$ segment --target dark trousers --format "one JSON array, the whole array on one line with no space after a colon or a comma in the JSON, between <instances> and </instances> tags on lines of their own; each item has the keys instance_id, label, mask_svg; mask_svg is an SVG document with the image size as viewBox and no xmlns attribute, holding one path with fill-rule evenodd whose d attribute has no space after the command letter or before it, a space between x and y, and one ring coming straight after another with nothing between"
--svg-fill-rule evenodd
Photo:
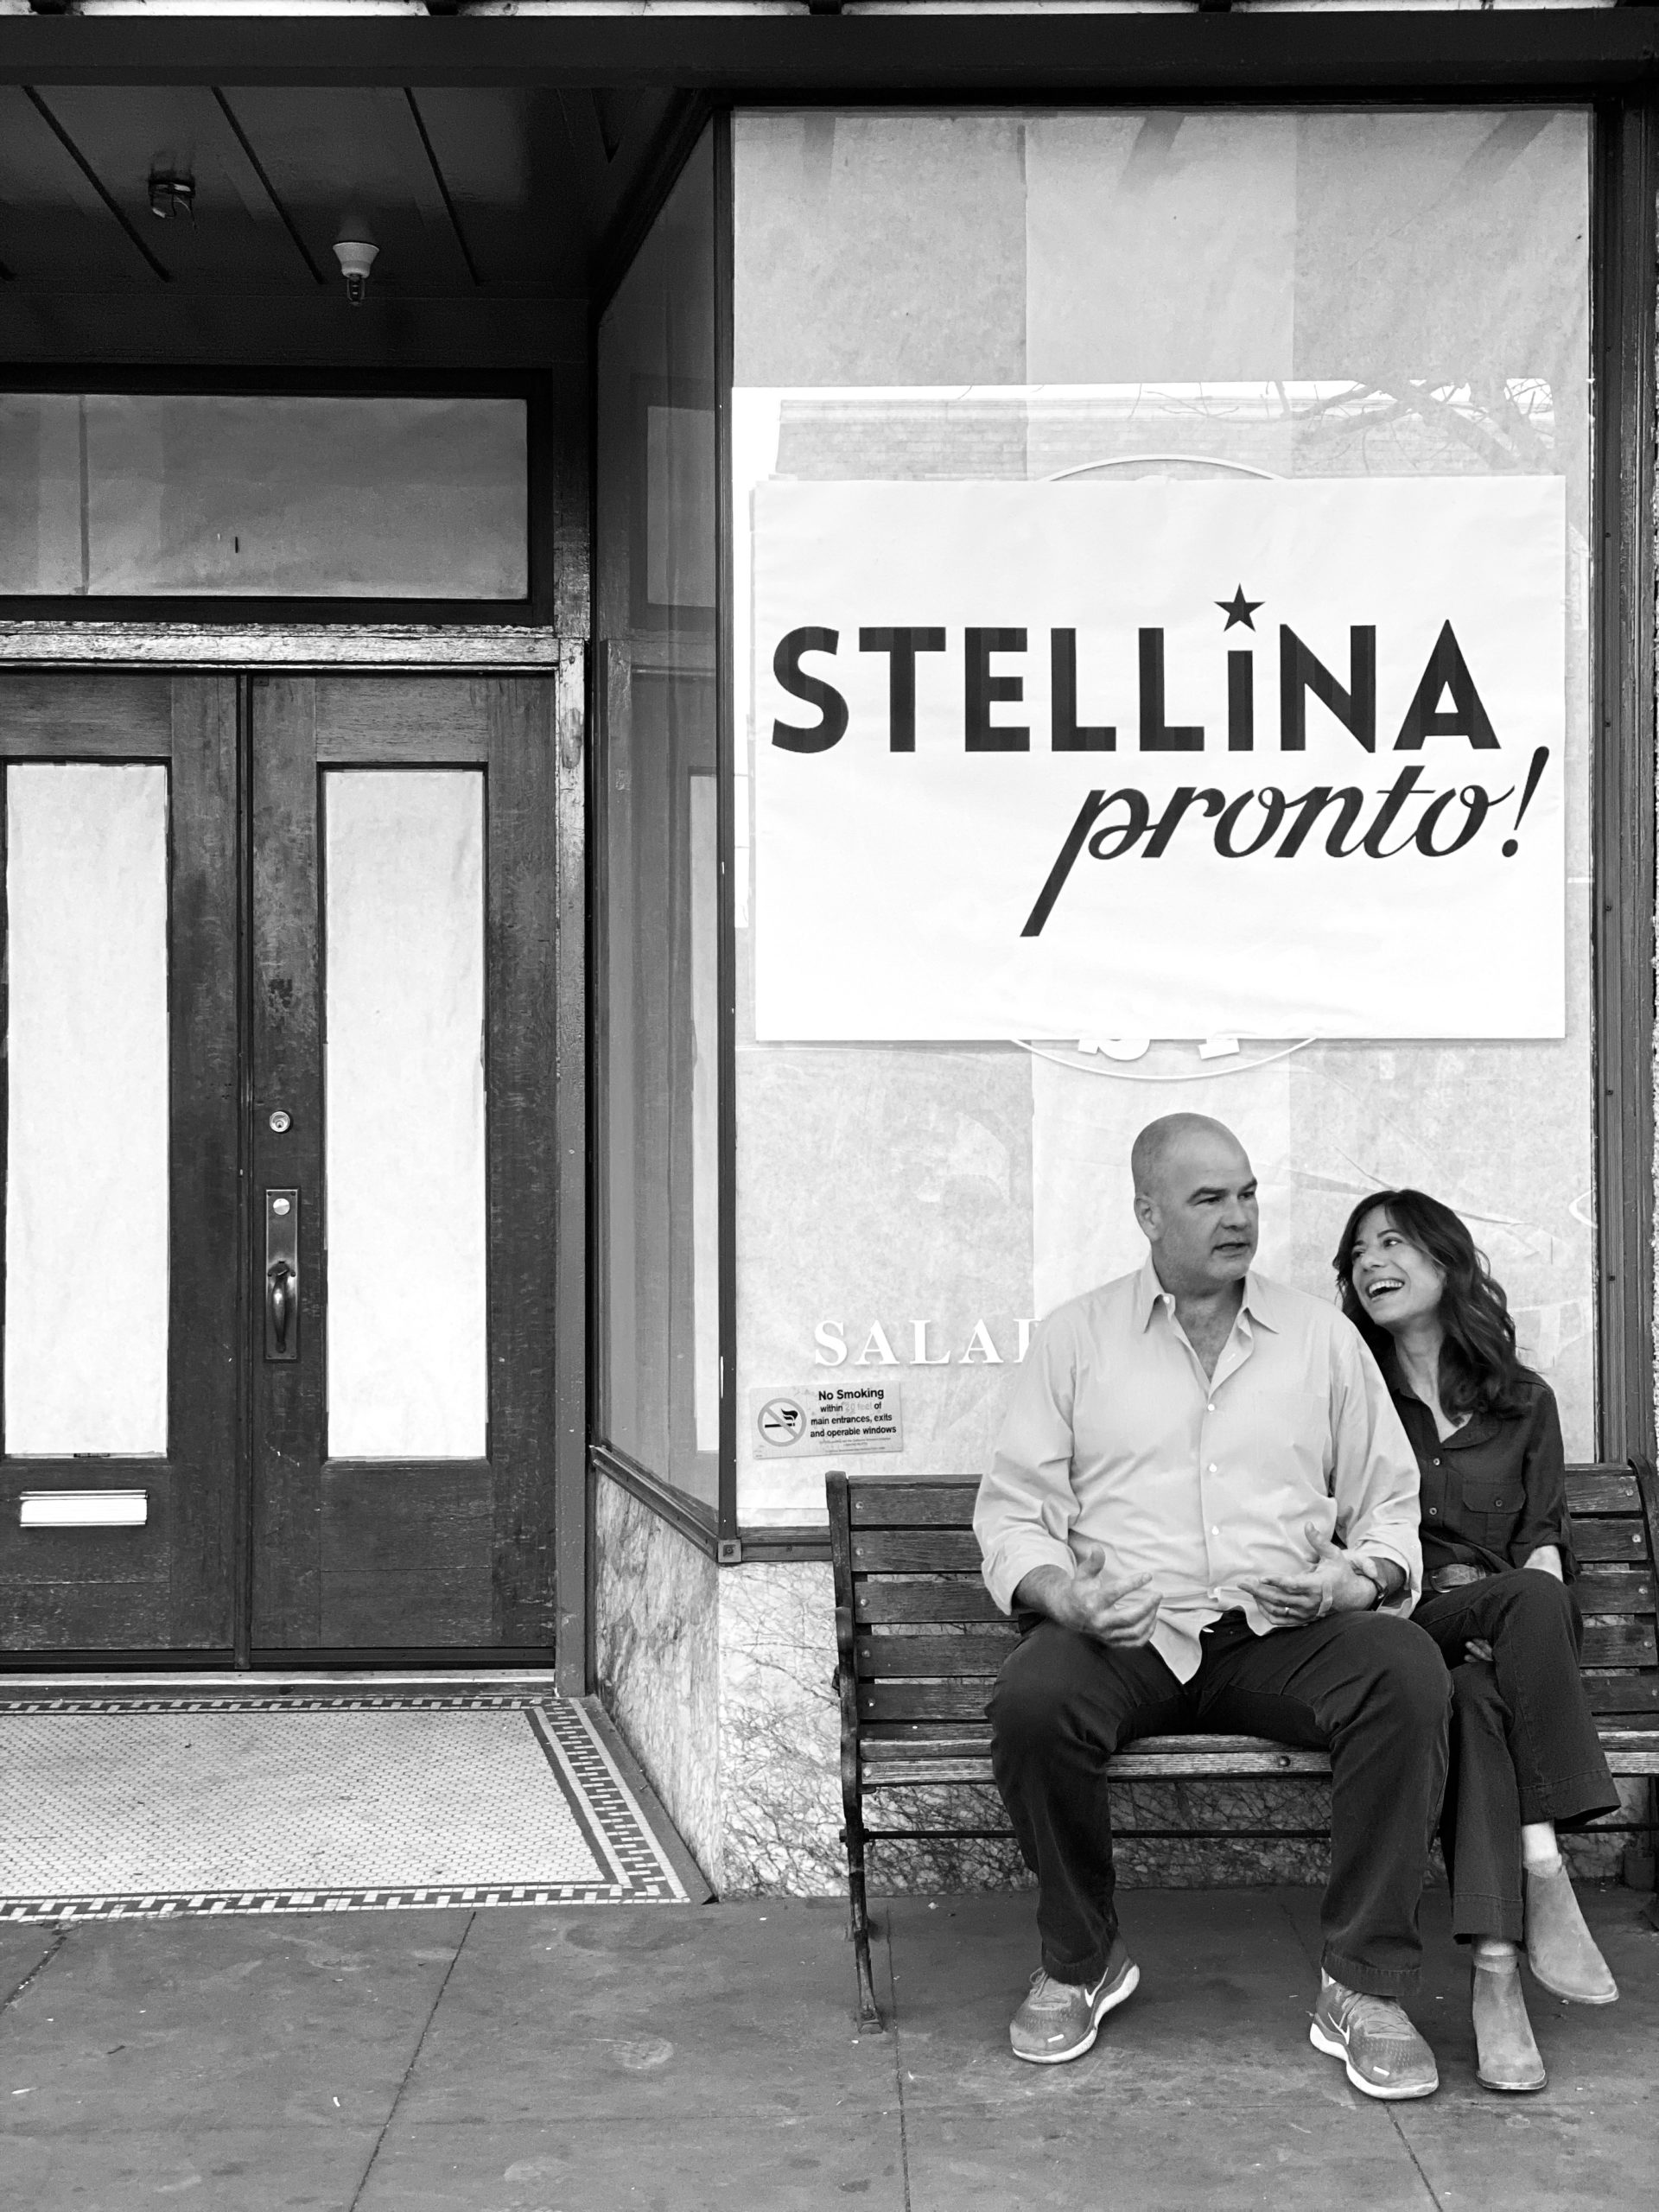
<instances>
[{"instance_id":1,"label":"dark trousers","mask_svg":"<svg viewBox=\"0 0 1659 2212\"><path fill-rule=\"evenodd\" d=\"M1437 1643L1452 1673L1453 1697L1450 1764L1441 1823L1441 1843L1451 1879L1453 1933L1460 1936L1486 1936L1519 1942L1524 1929L1520 1827L1542 1820L1571 1828L1616 1808L1618 1799L1587 1703L1579 1668L1582 1626L1573 1591L1541 1571L1522 1568L1424 1598L1413 1618ZM1464 1660L1464 1646L1471 1637L1491 1643L1494 1662Z\"/></svg>"},{"instance_id":2,"label":"dark trousers","mask_svg":"<svg viewBox=\"0 0 1659 2212\"><path fill-rule=\"evenodd\" d=\"M1136 1737L1192 1730L1254 1734L1330 1752L1332 1768L1332 1872L1322 1909L1325 1968L1338 1981L1362 1993L1394 1998L1416 1986L1421 1950L1417 1913L1446 1774L1448 1676L1433 1643L1408 1619L1358 1611L1256 1637L1240 1613L1225 1616L1204 1635L1198 1674L1183 1684L1153 1648L1113 1649L1040 1619L1005 1661L991 1702L994 1771L1026 1859L1037 1876L1043 1967L1061 1982L1092 1982L1100 1974L1117 1928L1107 1766L1113 1751Z\"/></svg>"}]
</instances>

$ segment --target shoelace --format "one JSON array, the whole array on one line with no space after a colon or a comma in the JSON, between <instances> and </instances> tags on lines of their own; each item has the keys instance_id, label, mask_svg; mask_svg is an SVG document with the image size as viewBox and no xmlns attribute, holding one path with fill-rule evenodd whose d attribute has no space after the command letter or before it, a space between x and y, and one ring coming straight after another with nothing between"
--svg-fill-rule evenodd
<instances>
[{"instance_id":1,"label":"shoelace","mask_svg":"<svg viewBox=\"0 0 1659 2212\"><path fill-rule=\"evenodd\" d=\"M1356 2030L1370 2037L1408 2045L1416 2041L1416 2032L1401 2007L1393 2001L1355 1992L1342 2010L1344 2026L1351 2032Z\"/></svg>"},{"instance_id":2,"label":"shoelace","mask_svg":"<svg viewBox=\"0 0 1659 2212\"><path fill-rule=\"evenodd\" d=\"M1047 1975L1045 1969L1038 1968L1030 1976L1030 1995L1027 2001L1027 2008L1034 2011L1063 2010L1071 2003L1076 1993L1074 1986L1056 1981Z\"/></svg>"}]
</instances>

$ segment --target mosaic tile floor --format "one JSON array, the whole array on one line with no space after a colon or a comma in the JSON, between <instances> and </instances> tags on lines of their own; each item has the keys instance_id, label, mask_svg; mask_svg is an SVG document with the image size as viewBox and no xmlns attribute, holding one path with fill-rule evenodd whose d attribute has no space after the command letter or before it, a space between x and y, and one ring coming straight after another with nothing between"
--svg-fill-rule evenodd
<instances>
[{"instance_id":1,"label":"mosaic tile floor","mask_svg":"<svg viewBox=\"0 0 1659 2212\"><path fill-rule=\"evenodd\" d=\"M0 1696L0 1922L522 1904L683 1901L687 1895L597 1732L579 1706L555 1697L501 1694L280 1696L230 1694L74 1701Z\"/></svg>"}]
</instances>

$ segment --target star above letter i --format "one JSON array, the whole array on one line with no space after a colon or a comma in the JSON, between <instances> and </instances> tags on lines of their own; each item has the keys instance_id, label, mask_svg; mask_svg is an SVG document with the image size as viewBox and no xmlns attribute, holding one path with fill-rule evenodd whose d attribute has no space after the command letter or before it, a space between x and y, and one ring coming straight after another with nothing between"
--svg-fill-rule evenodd
<instances>
[{"instance_id":1,"label":"star above letter i","mask_svg":"<svg viewBox=\"0 0 1659 2212\"><path fill-rule=\"evenodd\" d=\"M1247 601L1241 583L1230 601L1218 601L1213 603L1227 616L1224 632L1238 624L1254 631L1253 613L1265 602Z\"/></svg>"}]
</instances>

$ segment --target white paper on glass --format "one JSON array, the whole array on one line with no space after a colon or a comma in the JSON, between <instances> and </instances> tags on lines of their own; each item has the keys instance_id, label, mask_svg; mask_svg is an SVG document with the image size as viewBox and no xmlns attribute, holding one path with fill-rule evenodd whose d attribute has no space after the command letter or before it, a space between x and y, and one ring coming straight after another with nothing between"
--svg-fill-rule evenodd
<instances>
[{"instance_id":1,"label":"white paper on glass","mask_svg":"<svg viewBox=\"0 0 1659 2212\"><path fill-rule=\"evenodd\" d=\"M1104 1037L1558 1038L1565 1033L1563 787L1566 524L1560 479L761 484L753 493L757 1035L763 1040ZM1340 687L1353 688L1352 629L1375 631L1375 749L1308 692L1301 749L1282 746L1280 669L1288 629ZM964 705L969 629L1025 632L1027 651L998 650L986 664L1003 689L988 720L1029 730L1028 750L968 750ZM846 702L846 734L823 751L779 746L774 724L813 731L821 714L774 672L779 642L803 628L836 636L800 664ZM1248 849L1278 804L1323 789L1358 791L1363 810L1330 852L1338 808L1313 823L1298 852L1281 854L1296 809L1253 855L1220 853L1216 817L1249 791L1227 842ZM1422 744L1401 747L1410 707L1448 622L1496 743L1473 744L1444 687L1433 686ZM942 631L944 649L916 655L914 750L892 747L888 653L859 647L861 629ZM1053 750L1049 656L1054 630L1076 632L1077 721L1116 730L1112 750ZM1157 728L1202 733L1197 747L1146 750L1144 632L1155 634L1165 694ZM1253 747L1230 747L1229 656L1249 652ZM1160 854L1150 833L1113 857L1138 798L1155 827L1184 787L1192 795ZM1039 899L1080 820L1091 827L1037 932ZM1385 794L1414 766L1416 785L1379 830ZM1253 613L1230 624L1224 606L1241 589ZM1461 849L1447 851L1482 804L1491 804ZM1529 772L1539 752L1548 756L1522 817ZM1090 795L1131 794L1090 817Z\"/></svg>"},{"instance_id":2,"label":"white paper on glass","mask_svg":"<svg viewBox=\"0 0 1659 2212\"><path fill-rule=\"evenodd\" d=\"M326 975L325 1025L328 1455L336 1459L482 1458L487 1440L484 1016L484 777L474 770L330 771L324 775Z\"/></svg>"},{"instance_id":3,"label":"white paper on glass","mask_svg":"<svg viewBox=\"0 0 1659 2212\"><path fill-rule=\"evenodd\" d=\"M8 1109L4 1448L9 1455L160 1454L166 1452L168 1285L168 779L162 766L12 765L5 772L9 1106Z\"/></svg>"}]
</instances>

